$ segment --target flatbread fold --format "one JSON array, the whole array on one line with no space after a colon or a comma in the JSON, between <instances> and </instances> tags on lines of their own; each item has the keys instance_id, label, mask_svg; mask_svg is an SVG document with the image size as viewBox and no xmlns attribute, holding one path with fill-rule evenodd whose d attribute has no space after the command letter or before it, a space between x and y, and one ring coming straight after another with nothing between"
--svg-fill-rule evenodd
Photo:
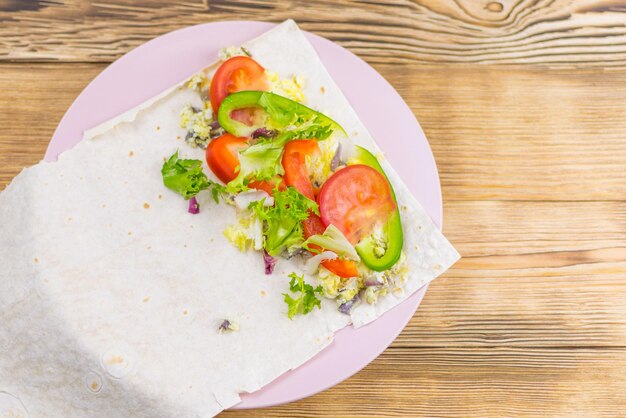
<instances>
[{"instance_id":1,"label":"flatbread fold","mask_svg":"<svg viewBox=\"0 0 626 418\"><path fill-rule=\"evenodd\" d=\"M381 162L396 192L403 220L406 253L410 274L402 292L391 292L374 305L360 304L349 316L339 313L333 301L323 300L323 308L289 321L283 299L289 272L304 270L299 258L279 261L273 275L264 275L262 256L254 252L242 253L225 240L222 231L236 219L232 206L214 204L207 192L197 196L203 211L195 217L186 212L186 202L163 186L160 170L164 159L178 149L182 157L204 160L204 151L190 148L184 142L185 130L179 126L179 113L186 104L201 106L200 94L185 87L184 81L134 109L85 133L85 140L50 164L43 162L22 171L0 195L0 313L0 411L21 411L33 417L118 417L212 416L238 403L240 393L256 391L290 369L294 369L328 346L335 332L352 323L358 327L379 317L451 266L459 257L386 160ZM305 104L332 117L345 127L352 140L376 153L381 152L295 23L287 21L244 45L258 63L284 77L305 75ZM224 318L236 320L240 327L238 332L218 333L218 326Z\"/></svg>"}]
</instances>

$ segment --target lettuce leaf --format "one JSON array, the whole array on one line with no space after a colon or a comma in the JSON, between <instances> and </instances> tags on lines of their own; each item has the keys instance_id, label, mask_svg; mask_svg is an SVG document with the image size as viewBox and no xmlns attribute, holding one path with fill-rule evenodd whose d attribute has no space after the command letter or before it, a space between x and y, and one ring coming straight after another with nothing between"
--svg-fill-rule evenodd
<instances>
[{"instance_id":1,"label":"lettuce leaf","mask_svg":"<svg viewBox=\"0 0 626 418\"><path fill-rule=\"evenodd\" d=\"M317 203L309 199L300 193L293 187L289 187L284 191L275 190L273 195L275 204L270 207L264 206L264 201L257 201L250 204L250 208L254 211L258 218L265 222L264 235L264 247L270 256L275 256L286 250L288 251L296 247L300 247L304 239L303 232L302 221L308 218L310 212L319 214Z\"/></svg>"},{"instance_id":2,"label":"lettuce leaf","mask_svg":"<svg viewBox=\"0 0 626 418\"><path fill-rule=\"evenodd\" d=\"M303 244L303 248L310 249L309 245L315 245L335 253L339 256L354 260L359 261L360 259L354 247L350 243L340 230L331 224L326 229L323 234L310 236Z\"/></svg>"},{"instance_id":3,"label":"lettuce leaf","mask_svg":"<svg viewBox=\"0 0 626 418\"><path fill-rule=\"evenodd\" d=\"M202 161L191 159L182 159L178 158L178 150L163 164L161 171L164 185L170 189L178 193L187 200L195 196L201 191L211 188L212 196L216 203L219 203L219 195L226 193L225 187L208 179L206 175L202 170Z\"/></svg>"},{"instance_id":4,"label":"lettuce leaf","mask_svg":"<svg viewBox=\"0 0 626 418\"><path fill-rule=\"evenodd\" d=\"M227 184L227 190L232 194L247 190L248 182L256 180L260 181L273 179L278 175L285 174L281 162L283 147L270 141L268 142L263 142L252 145L239 153L239 172L236 178Z\"/></svg>"},{"instance_id":5,"label":"lettuce leaf","mask_svg":"<svg viewBox=\"0 0 626 418\"><path fill-rule=\"evenodd\" d=\"M316 293L321 294L323 290L321 286L317 286L316 288L304 282L304 275L299 276L294 272L287 276L291 278L290 285L290 291L293 293L301 293L296 299L287 293L283 293L284 301L288 307L288 311L287 315L291 319L298 314L307 314L312 311L316 306L319 310L321 307L321 300L316 297Z\"/></svg>"}]
</instances>

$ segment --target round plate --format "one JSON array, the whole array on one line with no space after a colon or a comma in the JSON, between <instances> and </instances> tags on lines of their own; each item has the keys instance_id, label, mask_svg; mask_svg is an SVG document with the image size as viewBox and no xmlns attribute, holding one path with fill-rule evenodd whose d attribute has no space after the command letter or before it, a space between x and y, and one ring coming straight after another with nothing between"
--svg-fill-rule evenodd
<instances>
[{"instance_id":1,"label":"round plate","mask_svg":"<svg viewBox=\"0 0 626 418\"><path fill-rule=\"evenodd\" d=\"M239 45L276 25L268 23L236 21L203 24L181 29L156 38L131 51L109 66L90 83L72 104L57 128L46 152L45 160L54 161L58 154L69 149L81 140L83 132L141 103L208 65L216 59L218 50L224 46ZM365 62L347 50L326 39L310 33L305 33L326 67L368 129L409 188L438 226L442 224L442 203L438 173L432 153L422 130L410 109L389 83ZM350 326L337 333L331 346L300 367L287 373L257 392L242 395L242 402L235 408L255 408L276 405L293 401L318 393L346 379L367 365L391 344L413 315L427 290L425 286L409 298L374 322L356 330Z\"/></svg>"}]
</instances>

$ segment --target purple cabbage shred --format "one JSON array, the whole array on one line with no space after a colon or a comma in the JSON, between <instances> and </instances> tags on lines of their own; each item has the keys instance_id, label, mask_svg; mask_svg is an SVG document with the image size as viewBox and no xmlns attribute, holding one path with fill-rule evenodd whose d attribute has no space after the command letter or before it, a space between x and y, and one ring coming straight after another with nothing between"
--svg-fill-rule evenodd
<instances>
[{"instance_id":1,"label":"purple cabbage shred","mask_svg":"<svg viewBox=\"0 0 626 418\"><path fill-rule=\"evenodd\" d=\"M352 298L352 299L341 304L338 308L339 311L344 314L349 314L354 306L356 306L360 300L358 294Z\"/></svg>"},{"instance_id":2,"label":"purple cabbage shred","mask_svg":"<svg viewBox=\"0 0 626 418\"><path fill-rule=\"evenodd\" d=\"M255 139L260 138L258 137L273 138L278 133L274 130L268 130L267 128L263 127L255 130L252 134L252 138Z\"/></svg>"},{"instance_id":3,"label":"purple cabbage shred","mask_svg":"<svg viewBox=\"0 0 626 418\"><path fill-rule=\"evenodd\" d=\"M331 171L335 171L338 167L340 163L341 145L339 143L336 151L331 161L330 167Z\"/></svg>"},{"instance_id":4,"label":"purple cabbage shred","mask_svg":"<svg viewBox=\"0 0 626 418\"><path fill-rule=\"evenodd\" d=\"M265 274L268 275L272 274L276 263L277 259L271 256L264 249L263 254L264 261L265 267Z\"/></svg>"},{"instance_id":5,"label":"purple cabbage shred","mask_svg":"<svg viewBox=\"0 0 626 418\"><path fill-rule=\"evenodd\" d=\"M200 208L195 196L193 198L192 196L189 200L188 212L192 214L198 214L200 210L199 211Z\"/></svg>"}]
</instances>

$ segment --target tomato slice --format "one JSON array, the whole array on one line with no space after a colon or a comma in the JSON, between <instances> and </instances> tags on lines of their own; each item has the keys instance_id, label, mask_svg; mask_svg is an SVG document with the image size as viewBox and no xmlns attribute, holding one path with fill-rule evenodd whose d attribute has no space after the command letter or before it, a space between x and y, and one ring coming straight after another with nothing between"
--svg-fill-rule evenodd
<instances>
[{"instance_id":1,"label":"tomato slice","mask_svg":"<svg viewBox=\"0 0 626 418\"><path fill-rule=\"evenodd\" d=\"M302 194L311 199L315 200L315 196L313 187L311 183L306 165L306 157L320 151L316 140L296 140L288 143L285 148L282 163L285 170L284 179L287 185L295 187ZM327 269L338 276L344 278L357 277L358 273L357 265L353 260L339 259L325 260L320 263ZM319 216L311 212L306 220L303 221L303 227L305 239L313 235L324 233L326 227ZM318 251L322 251L322 248L315 246L313 248Z\"/></svg>"},{"instance_id":2,"label":"tomato slice","mask_svg":"<svg viewBox=\"0 0 626 418\"><path fill-rule=\"evenodd\" d=\"M207 147L206 154L206 160L209 167L212 171L222 182L227 183L231 181L237 177L237 169L239 165L239 158L238 153L248 145L248 139L244 137L236 137L230 134L225 134L211 141ZM260 181L252 181L248 186L255 189L262 190L272 196L275 186L280 190L285 190L286 186L279 177L274 180Z\"/></svg>"},{"instance_id":3,"label":"tomato slice","mask_svg":"<svg viewBox=\"0 0 626 418\"><path fill-rule=\"evenodd\" d=\"M227 133L209 142L206 151L206 160L209 167L212 171L222 182L227 183L238 177L236 171L239 164L238 152L247 146L247 138L235 136Z\"/></svg>"},{"instance_id":4,"label":"tomato slice","mask_svg":"<svg viewBox=\"0 0 626 418\"><path fill-rule=\"evenodd\" d=\"M340 258L334 259L321 261L322 266L331 272L338 276L342 278L348 278L355 277L359 276L357 265L354 261Z\"/></svg>"},{"instance_id":5,"label":"tomato slice","mask_svg":"<svg viewBox=\"0 0 626 418\"><path fill-rule=\"evenodd\" d=\"M294 153L300 153L306 156L312 156L320 152L319 146L316 139L302 139L300 140L295 140L288 142L285 146L285 153L289 154Z\"/></svg>"},{"instance_id":6,"label":"tomato slice","mask_svg":"<svg viewBox=\"0 0 626 418\"><path fill-rule=\"evenodd\" d=\"M337 258L338 259L324 260L320 263L329 271L342 278L347 278L359 276L357 265L354 261L345 259ZM307 238L313 235L319 234L323 234L326 228L323 223L320 217L313 213L310 213L309 218L303 221L304 236ZM318 246L313 245L312 248L318 251L323 251L323 249Z\"/></svg>"},{"instance_id":7,"label":"tomato slice","mask_svg":"<svg viewBox=\"0 0 626 418\"><path fill-rule=\"evenodd\" d=\"M395 204L391 190L385 177L374 168L360 164L349 166L338 171L327 180L320 191L319 199L320 215L325 226L332 224L340 230L352 244L356 244L363 238L371 233L377 225L385 223L395 210Z\"/></svg>"},{"instance_id":8,"label":"tomato slice","mask_svg":"<svg viewBox=\"0 0 626 418\"><path fill-rule=\"evenodd\" d=\"M278 187L278 191L282 191L286 190L286 186L282 180L278 177L273 180L256 181L252 181L247 185L251 188L259 190L263 190L271 196L272 196L275 188Z\"/></svg>"},{"instance_id":9,"label":"tomato slice","mask_svg":"<svg viewBox=\"0 0 626 418\"><path fill-rule=\"evenodd\" d=\"M209 92L212 109L217 114L220 106L225 97L232 93L245 90L260 90L264 91L268 90L268 83L265 76L265 69L259 64L251 58L246 56L236 56L225 61L217 70L212 78Z\"/></svg>"},{"instance_id":10,"label":"tomato slice","mask_svg":"<svg viewBox=\"0 0 626 418\"><path fill-rule=\"evenodd\" d=\"M320 152L319 147L315 138L310 140L294 140L286 144L283 155L282 164L285 172L284 177L285 183L289 186L293 186L301 193L310 199L315 200L315 193L309 175L308 169L306 165L306 158Z\"/></svg>"},{"instance_id":11,"label":"tomato slice","mask_svg":"<svg viewBox=\"0 0 626 418\"><path fill-rule=\"evenodd\" d=\"M304 220L303 223L304 236L307 238L313 235L318 235L323 234L326 228L323 223L320 217L313 213L311 213L308 219Z\"/></svg>"}]
</instances>

